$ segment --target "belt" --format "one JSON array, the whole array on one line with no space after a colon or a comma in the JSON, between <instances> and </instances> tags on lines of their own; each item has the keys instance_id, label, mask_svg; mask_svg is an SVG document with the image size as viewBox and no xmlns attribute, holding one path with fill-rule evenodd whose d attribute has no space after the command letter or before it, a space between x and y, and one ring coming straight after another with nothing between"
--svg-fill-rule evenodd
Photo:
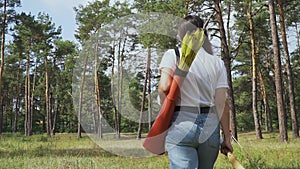
<instances>
[{"instance_id":1,"label":"belt","mask_svg":"<svg viewBox=\"0 0 300 169\"><path fill-rule=\"evenodd\" d=\"M200 107L184 106L176 106L174 111L183 111L199 114L205 114L209 113L210 107Z\"/></svg>"}]
</instances>

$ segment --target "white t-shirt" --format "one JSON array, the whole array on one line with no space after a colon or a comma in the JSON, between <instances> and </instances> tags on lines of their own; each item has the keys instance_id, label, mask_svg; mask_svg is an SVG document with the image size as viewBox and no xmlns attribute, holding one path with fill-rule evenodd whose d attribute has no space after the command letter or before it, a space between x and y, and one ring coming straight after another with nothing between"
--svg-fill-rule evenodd
<instances>
[{"instance_id":1,"label":"white t-shirt","mask_svg":"<svg viewBox=\"0 0 300 169\"><path fill-rule=\"evenodd\" d=\"M202 47L197 54L196 57L191 66L189 72L180 89L180 95L177 100L177 105L184 106L208 106L210 107L215 106L215 90L218 88L228 88L227 76L225 67L224 63L221 59L214 55L208 54ZM168 68L175 70L176 64L176 55L174 49L169 49L164 55L162 59L160 64L159 69ZM179 54L182 51L179 49Z\"/></svg>"}]
</instances>

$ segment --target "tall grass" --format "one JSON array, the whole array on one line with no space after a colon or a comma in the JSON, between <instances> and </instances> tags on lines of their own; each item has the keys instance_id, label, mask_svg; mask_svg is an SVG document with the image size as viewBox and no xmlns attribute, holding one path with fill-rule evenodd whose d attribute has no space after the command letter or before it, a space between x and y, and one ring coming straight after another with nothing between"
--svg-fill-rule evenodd
<instances>
[{"instance_id":1,"label":"tall grass","mask_svg":"<svg viewBox=\"0 0 300 169\"><path fill-rule=\"evenodd\" d=\"M94 142L86 135L81 139L77 139L75 134L58 134L53 137L49 137L45 135L35 135L31 137L25 137L19 134L3 134L0 138L0 169L40 169L97 169L103 169L128 168L132 169L149 168L158 169L169 168L169 163L167 155L139 158L121 157L104 150ZM293 169L300 168L300 139L292 139L287 143L283 143L279 142L278 135L273 133L269 134L264 134L264 140L256 140L254 133L239 134L239 140L241 147L234 143L233 144L235 150L234 153L246 169ZM217 160L215 169L230 169L231 167L224 155L220 154ZM107 140L107 144L111 144L114 140ZM123 141L115 140L118 143Z\"/></svg>"}]
</instances>

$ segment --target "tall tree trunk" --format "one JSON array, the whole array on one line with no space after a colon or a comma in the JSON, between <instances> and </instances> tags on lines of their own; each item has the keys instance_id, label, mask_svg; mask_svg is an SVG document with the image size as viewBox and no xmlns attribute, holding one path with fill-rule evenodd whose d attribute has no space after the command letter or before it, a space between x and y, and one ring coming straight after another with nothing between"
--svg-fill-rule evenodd
<instances>
[{"instance_id":1,"label":"tall tree trunk","mask_svg":"<svg viewBox=\"0 0 300 169\"><path fill-rule=\"evenodd\" d=\"M97 108L98 120L97 125L99 125L94 127L98 129L98 138L102 139L101 138L103 137L102 128L102 118L101 103L101 98L100 87L98 73L98 65L99 67L98 60L98 46L99 48L98 39L96 43L95 60L94 76L95 88L95 93Z\"/></svg>"},{"instance_id":2,"label":"tall tree trunk","mask_svg":"<svg viewBox=\"0 0 300 169\"><path fill-rule=\"evenodd\" d=\"M34 76L33 75L32 89L30 99L30 111L28 119L29 130L28 133L30 137L32 134L32 127L33 119L34 105L34 101L35 87L37 72L37 64L35 61Z\"/></svg>"},{"instance_id":3,"label":"tall tree trunk","mask_svg":"<svg viewBox=\"0 0 300 169\"><path fill-rule=\"evenodd\" d=\"M56 124L59 116L59 106L60 104L58 100L55 101L54 111L53 123L51 131L52 134L55 135ZM53 96L52 98L51 96L52 100L54 100ZM54 102L54 101L50 101L53 102Z\"/></svg>"},{"instance_id":4,"label":"tall tree trunk","mask_svg":"<svg viewBox=\"0 0 300 169\"><path fill-rule=\"evenodd\" d=\"M262 72L260 70L259 73L258 71L259 75L259 76L261 93L263 100L264 109L265 119L265 129L267 132L270 131L272 132L272 126L271 128L272 124L271 122L272 120L270 118L270 108L269 103L266 92L265 84L263 80Z\"/></svg>"},{"instance_id":5,"label":"tall tree trunk","mask_svg":"<svg viewBox=\"0 0 300 169\"><path fill-rule=\"evenodd\" d=\"M25 127L24 125L25 129L25 135L27 136L31 135L29 133L30 127L29 123L30 119L31 109L30 92L30 72L29 74L30 70L30 52L28 52L27 55L26 61L27 59L26 66L26 71L25 88Z\"/></svg>"},{"instance_id":6,"label":"tall tree trunk","mask_svg":"<svg viewBox=\"0 0 300 169\"><path fill-rule=\"evenodd\" d=\"M94 131L93 129L94 134L97 134L98 133L98 129L99 123L98 125L99 121L99 115L96 111L95 113L94 110L92 110L93 114L93 121Z\"/></svg>"},{"instance_id":7,"label":"tall tree trunk","mask_svg":"<svg viewBox=\"0 0 300 169\"><path fill-rule=\"evenodd\" d=\"M148 85L148 128L150 131L152 124L151 126L152 118L152 103L151 88L151 48L148 48L148 52L147 65L147 69Z\"/></svg>"},{"instance_id":8,"label":"tall tree trunk","mask_svg":"<svg viewBox=\"0 0 300 169\"><path fill-rule=\"evenodd\" d=\"M231 127L231 131L233 135L238 140L237 129L236 115L234 103L233 89L231 71L231 57L229 52L224 24L222 17L221 9L219 4L219 0L214 0L214 4L215 8L217 21L218 21L221 38L222 58L224 61L224 63L226 68L228 81L229 88L228 92L228 96L230 111L230 117L231 121L230 125Z\"/></svg>"},{"instance_id":9,"label":"tall tree trunk","mask_svg":"<svg viewBox=\"0 0 300 169\"><path fill-rule=\"evenodd\" d=\"M50 100L50 86L49 77L48 60L46 55L45 57L45 80L46 78L45 87L45 91L46 107L47 123L47 135L51 136L54 134L51 132L52 128L52 116Z\"/></svg>"},{"instance_id":10,"label":"tall tree trunk","mask_svg":"<svg viewBox=\"0 0 300 169\"><path fill-rule=\"evenodd\" d=\"M19 118L20 104L21 101L20 94L22 90L21 87L22 89L21 79L20 81L21 77L21 62L19 59L19 64L17 76L17 96L16 100L17 99L15 104L16 104L15 110L15 114L14 119L12 130L13 132L17 132L18 130L18 120Z\"/></svg>"},{"instance_id":11,"label":"tall tree trunk","mask_svg":"<svg viewBox=\"0 0 300 169\"><path fill-rule=\"evenodd\" d=\"M299 56L300 54L300 37L297 24L299 23L295 23L295 28L297 43L298 50L299 52ZM300 56L298 61L300 62Z\"/></svg>"},{"instance_id":12,"label":"tall tree trunk","mask_svg":"<svg viewBox=\"0 0 300 169\"><path fill-rule=\"evenodd\" d=\"M122 105L123 87L123 69L124 53L125 49L126 37L123 43L123 48L120 39L118 46L119 44L118 63L118 102L117 121L118 125L117 126L117 138L120 139L121 137L121 125Z\"/></svg>"},{"instance_id":13,"label":"tall tree trunk","mask_svg":"<svg viewBox=\"0 0 300 169\"><path fill-rule=\"evenodd\" d=\"M83 70L81 77L81 81L79 97L79 105L77 117L77 138L81 138L82 136L81 125L82 115L83 99L85 80L86 69L87 69L88 56L86 54L85 58Z\"/></svg>"},{"instance_id":14,"label":"tall tree trunk","mask_svg":"<svg viewBox=\"0 0 300 169\"><path fill-rule=\"evenodd\" d=\"M278 6L280 18L280 25L282 37L283 46L284 48L284 52L286 63L287 77L288 83L288 87L289 103L291 114L292 124L293 136L294 138L298 138L299 136L299 131L297 118L297 114L295 108L295 103L294 84L294 79L292 70L290 62L290 59L288 47L286 33L284 16L284 12L282 0L278 0Z\"/></svg>"},{"instance_id":15,"label":"tall tree trunk","mask_svg":"<svg viewBox=\"0 0 300 169\"><path fill-rule=\"evenodd\" d=\"M256 135L256 139L261 139L263 138L262 135L260 122L258 113L257 102L257 69L256 71L257 66L256 51L255 36L255 32L253 24L252 11L252 0L250 0L248 4L248 8L247 13L250 29L250 33L251 49L252 67L252 107L254 120Z\"/></svg>"},{"instance_id":16,"label":"tall tree trunk","mask_svg":"<svg viewBox=\"0 0 300 169\"><path fill-rule=\"evenodd\" d=\"M281 58L280 58L278 34L277 30L276 19L274 4L274 0L269 0L268 3L269 7L270 19L271 29L272 35L272 39L274 58L275 75L276 95L277 106L278 116L280 137L281 142L282 141L288 141L287 126L286 115L284 102L283 95L283 90L282 77L281 70L282 72L281 65Z\"/></svg>"},{"instance_id":17,"label":"tall tree trunk","mask_svg":"<svg viewBox=\"0 0 300 169\"><path fill-rule=\"evenodd\" d=\"M125 38L122 45L121 45L121 41L120 39L119 48L120 53L118 62L119 60L118 66L119 64L118 71L118 78L119 82L118 83L118 128L119 126L118 133L118 138L121 138L121 130L122 112L122 107L123 89L123 66L125 51L125 45L127 41L127 39ZM122 49L121 47L122 46Z\"/></svg>"},{"instance_id":18,"label":"tall tree trunk","mask_svg":"<svg viewBox=\"0 0 300 169\"><path fill-rule=\"evenodd\" d=\"M4 66L5 44L6 22L6 18L7 18L6 14L7 0L4 0L3 7L2 25L1 40L1 56L0 73L0 135L3 131L3 99L2 94L2 79L4 70Z\"/></svg>"},{"instance_id":19,"label":"tall tree trunk","mask_svg":"<svg viewBox=\"0 0 300 169\"><path fill-rule=\"evenodd\" d=\"M117 128L118 126L117 131L117 138L119 139L121 136L121 122L122 106L122 91L123 75L123 68L122 57L124 56L119 56L118 71L118 100L117 117L118 121L117 124L118 122Z\"/></svg>"},{"instance_id":20,"label":"tall tree trunk","mask_svg":"<svg viewBox=\"0 0 300 169\"><path fill-rule=\"evenodd\" d=\"M112 102L114 113L114 119L115 127L114 125L116 132L116 137L118 134L118 116L116 103L115 92L115 86L114 82L115 76L114 78L115 74L115 64L114 66L115 62L115 49L114 51L115 45L113 45L111 53L112 55L112 60L111 77L111 94Z\"/></svg>"},{"instance_id":21,"label":"tall tree trunk","mask_svg":"<svg viewBox=\"0 0 300 169\"><path fill-rule=\"evenodd\" d=\"M144 81L142 97L140 113L139 124L137 136L137 139L140 139L141 138L142 130L142 123L145 106L146 95L148 79L149 74L148 72L150 68L151 49L150 47L147 48L148 54L146 66L146 75Z\"/></svg>"}]
</instances>

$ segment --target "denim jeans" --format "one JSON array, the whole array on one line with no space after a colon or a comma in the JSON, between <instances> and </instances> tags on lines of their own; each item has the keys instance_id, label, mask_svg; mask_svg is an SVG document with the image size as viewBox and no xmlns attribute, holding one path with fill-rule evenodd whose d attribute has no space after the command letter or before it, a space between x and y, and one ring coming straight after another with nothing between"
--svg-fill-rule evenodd
<instances>
[{"instance_id":1,"label":"denim jeans","mask_svg":"<svg viewBox=\"0 0 300 169\"><path fill-rule=\"evenodd\" d=\"M217 158L219 151L220 142L219 121L218 116L215 109L211 109L211 112L207 114L197 114L183 111L175 112L173 118L172 125L169 130L166 139L166 146L168 154L170 161L170 168L173 169L212 169Z\"/></svg>"}]
</instances>

